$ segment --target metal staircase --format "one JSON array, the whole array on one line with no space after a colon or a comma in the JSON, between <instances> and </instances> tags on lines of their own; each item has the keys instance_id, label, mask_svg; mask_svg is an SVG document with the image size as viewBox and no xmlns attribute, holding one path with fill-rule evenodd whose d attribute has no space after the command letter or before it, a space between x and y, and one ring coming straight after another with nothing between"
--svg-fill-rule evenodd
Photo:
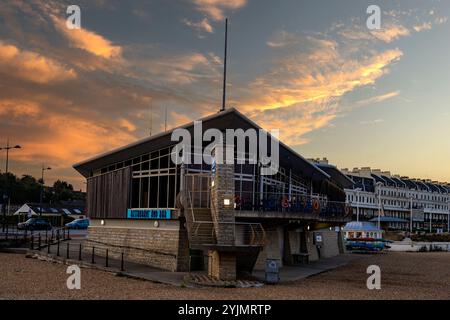
<instances>
[{"instance_id":1,"label":"metal staircase","mask_svg":"<svg viewBox=\"0 0 450 320\"><path fill-rule=\"evenodd\" d=\"M264 229L260 223L227 222L217 221L213 221L212 210L216 210L210 200L209 184L211 175L203 173L195 173L186 175L183 199L184 214L186 219L186 225L188 233L189 245L191 249L202 249L206 247L210 247L217 244L215 226L220 225L232 225L234 229L235 239L235 246L246 247L262 247L265 242L265 233Z\"/></svg>"}]
</instances>

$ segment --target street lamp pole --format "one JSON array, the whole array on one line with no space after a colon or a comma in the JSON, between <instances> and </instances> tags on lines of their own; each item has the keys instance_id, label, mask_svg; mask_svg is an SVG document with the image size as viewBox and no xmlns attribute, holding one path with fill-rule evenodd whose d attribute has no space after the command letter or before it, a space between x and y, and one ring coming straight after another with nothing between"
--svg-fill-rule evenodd
<instances>
[{"instance_id":1,"label":"street lamp pole","mask_svg":"<svg viewBox=\"0 0 450 320\"><path fill-rule=\"evenodd\" d=\"M5 231L6 215L6 207L5 202L8 201L9 203L9 177L8 179L9 173L9 150L12 149L20 149L21 147L20 145L10 146L9 141L9 139L7 139L7 143L5 147L0 147L0 150L6 150L6 162L5 179L5 183L6 197L3 198L3 204L2 208L3 214L3 232Z\"/></svg>"},{"instance_id":2,"label":"street lamp pole","mask_svg":"<svg viewBox=\"0 0 450 320\"><path fill-rule=\"evenodd\" d=\"M413 226L413 199L411 195L410 200L410 235L411 237Z\"/></svg>"},{"instance_id":3,"label":"street lamp pole","mask_svg":"<svg viewBox=\"0 0 450 320\"><path fill-rule=\"evenodd\" d=\"M378 221L377 226L380 231L381 228L381 186L384 185L380 182L377 182L376 184L378 191Z\"/></svg>"},{"instance_id":4,"label":"street lamp pole","mask_svg":"<svg viewBox=\"0 0 450 320\"><path fill-rule=\"evenodd\" d=\"M44 180L44 171L48 170L52 170L51 169L50 167L44 167L44 165L42 166L41 179L41 184L40 201L39 215L41 218L42 214L42 206L43 198Z\"/></svg>"},{"instance_id":5,"label":"street lamp pole","mask_svg":"<svg viewBox=\"0 0 450 320\"><path fill-rule=\"evenodd\" d=\"M359 192L363 190L361 188L357 188L355 189L357 200L357 204L356 202L357 208L357 222L359 222L359 203L360 201Z\"/></svg>"}]
</instances>

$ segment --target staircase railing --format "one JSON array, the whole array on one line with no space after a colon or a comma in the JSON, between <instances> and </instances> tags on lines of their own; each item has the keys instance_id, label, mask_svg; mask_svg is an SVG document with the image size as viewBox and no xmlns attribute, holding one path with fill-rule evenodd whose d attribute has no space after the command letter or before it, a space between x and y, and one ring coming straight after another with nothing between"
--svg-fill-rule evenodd
<instances>
[{"instance_id":1,"label":"staircase railing","mask_svg":"<svg viewBox=\"0 0 450 320\"><path fill-rule=\"evenodd\" d=\"M216 212L216 208L211 198L209 190L206 193L207 199L208 199L206 207L201 207L196 208L193 202L193 194L197 192L204 193L202 190L197 191L188 189L187 183L185 186L185 193L187 196L187 205L192 219L187 218L190 235L190 240L191 244L202 245L213 244L217 244L215 224L219 227L232 225L233 227L235 239L234 245L239 246L263 246L265 243L266 235L264 229L260 223L230 222L220 221L216 220L217 215L212 213ZM195 214L195 209L210 209L211 211L211 220L207 221L197 220ZM199 173L197 174L190 174L189 177L193 179L205 179L209 187L210 175L203 173Z\"/></svg>"}]
</instances>

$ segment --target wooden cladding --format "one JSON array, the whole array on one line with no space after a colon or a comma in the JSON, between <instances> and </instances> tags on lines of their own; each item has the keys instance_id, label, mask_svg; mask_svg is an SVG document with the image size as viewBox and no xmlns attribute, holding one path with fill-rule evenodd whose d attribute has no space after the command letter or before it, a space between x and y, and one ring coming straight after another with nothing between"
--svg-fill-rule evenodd
<instances>
[{"instance_id":1,"label":"wooden cladding","mask_svg":"<svg viewBox=\"0 0 450 320\"><path fill-rule=\"evenodd\" d=\"M130 201L131 171L131 168L125 168L125 169L113 171L102 175L89 178L87 184L87 215L91 218L117 218L122 219L126 218L128 205Z\"/></svg>"}]
</instances>

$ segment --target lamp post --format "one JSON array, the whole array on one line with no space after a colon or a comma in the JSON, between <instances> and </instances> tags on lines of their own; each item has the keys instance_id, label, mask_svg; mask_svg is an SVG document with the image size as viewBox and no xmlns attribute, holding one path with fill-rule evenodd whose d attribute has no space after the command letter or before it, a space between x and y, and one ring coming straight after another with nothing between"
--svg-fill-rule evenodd
<instances>
[{"instance_id":1,"label":"lamp post","mask_svg":"<svg viewBox=\"0 0 450 320\"><path fill-rule=\"evenodd\" d=\"M411 194L410 199L410 237L411 237L413 226L413 198Z\"/></svg>"},{"instance_id":2,"label":"lamp post","mask_svg":"<svg viewBox=\"0 0 450 320\"><path fill-rule=\"evenodd\" d=\"M20 149L21 147L20 145L10 146L9 141L9 139L7 139L7 143L5 147L0 147L0 150L6 150L6 164L5 177L5 181L6 197L4 197L3 206L2 205L3 215L3 232L5 231L6 213L6 207L5 203L7 199L9 203L9 181L8 177L9 173L9 150L12 149Z\"/></svg>"},{"instance_id":3,"label":"lamp post","mask_svg":"<svg viewBox=\"0 0 450 320\"><path fill-rule=\"evenodd\" d=\"M51 170L51 168L49 167L44 167L44 165L42 166L41 179L41 184L40 201L39 215L41 218L42 214L42 204L43 198L44 180L44 172L47 170Z\"/></svg>"},{"instance_id":4,"label":"lamp post","mask_svg":"<svg viewBox=\"0 0 450 320\"><path fill-rule=\"evenodd\" d=\"M447 218L448 225L447 226L447 232L450 233L450 198L448 198L447 201L447 209L448 213Z\"/></svg>"},{"instance_id":5,"label":"lamp post","mask_svg":"<svg viewBox=\"0 0 450 320\"><path fill-rule=\"evenodd\" d=\"M359 195L360 191L362 191L362 189L361 188L357 188L355 189L357 200L356 204L357 208L357 222L359 222L359 204L360 200Z\"/></svg>"},{"instance_id":6,"label":"lamp post","mask_svg":"<svg viewBox=\"0 0 450 320\"><path fill-rule=\"evenodd\" d=\"M379 182L376 183L376 184L378 192L378 221L377 225L379 230L381 229L381 195L381 188L383 185L383 183Z\"/></svg>"}]
</instances>

